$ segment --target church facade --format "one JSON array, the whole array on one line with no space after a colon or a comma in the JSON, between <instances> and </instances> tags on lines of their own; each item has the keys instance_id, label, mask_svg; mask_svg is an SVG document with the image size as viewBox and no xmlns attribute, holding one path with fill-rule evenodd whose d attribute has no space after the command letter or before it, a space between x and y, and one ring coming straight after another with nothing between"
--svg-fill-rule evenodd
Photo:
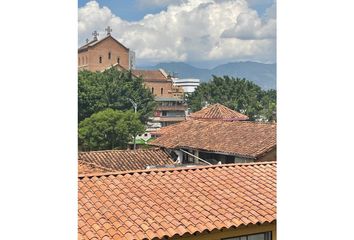
<instances>
[{"instance_id":1,"label":"church facade","mask_svg":"<svg viewBox=\"0 0 354 240\"><path fill-rule=\"evenodd\" d=\"M154 96L157 103L157 107L151 122L149 122L148 131L152 131L152 132L161 127L176 123L186 119L186 114L187 106L184 102L184 92L182 86L176 86L169 75L163 69L147 70L141 70L135 69L135 53L111 36L112 29L108 26L106 29L106 36L99 40L97 31L93 31L93 40L87 40L87 43L78 49L78 70L99 71L103 71L109 68L114 67L120 70L130 70L135 77L142 77L145 87L151 91Z\"/></svg>"},{"instance_id":2,"label":"church facade","mask_svg":"<svg viewBox=\"0 0 354 240\"><path fill-rule=\"evenodd\" d=\"M98 41L98 34L95 30L93 33L94 39L90 41L87 40L87 43L78 49L78 66L79 70L102 71L110 67L115 66L121 69L129 70L134 68L135 56L134 52L112 37L110 33L112 29L106 28L107 35Z\"/></svg>"}]
</instances>

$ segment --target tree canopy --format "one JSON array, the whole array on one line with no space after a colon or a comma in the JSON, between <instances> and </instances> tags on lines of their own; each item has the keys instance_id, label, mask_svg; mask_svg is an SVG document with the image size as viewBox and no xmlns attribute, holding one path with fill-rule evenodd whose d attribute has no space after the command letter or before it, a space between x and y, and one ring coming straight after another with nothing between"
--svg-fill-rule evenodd
<instances>
[{"instance_id":1,"label":"tree canopy","mask_svg":"<svg viewBox=\"0 0 354 240\"><path fill-rule=\"evenodd\" d=\"M102 72L79 71L78 80L78 111L79 109L78 118L79 122L89 117L93 114L108 108L119 110L132 110L133 108L132 104L128 99L132 99L138 106L137 110L141 121L146 122L149 116L151 116L155 107L154 96L149 90L144 87L142 79L133 76L130 71L120 71L114 68L111 68Z\"/></svg>"},{"instance_id":2,"label":"tree canopy","mask_svg":"<svg viewBox=\"0 0 354 240\"><path fill-rule=\"evenodd\" d=\"M79 125L79 143L84 150L96 150L119 149L126 149L129 142L135 136L144 132L145 128L139 119L139 113L136 114L132 111L122 111L110 109L106 109L97 113L95 113L90 117L83 120Z\"/></svg>"},{"instance_id":3,"label":"tree canopy","mask_svg":"<svg viewBox=\"0 0 354 240\"><path fill-rule=\"evenodd\" d=\"M275 120L276 102L276 90L263 91L259 86L252 82L245 79L235 78L226 76L220 77L213 76L212 80L208 82L199 84L200 85L191 95L187 96L187 103L193 112L199 110L208 103L209 104L220 103L232 109L240 112L250 117L250 120L255 120L270 121Z\"/></svg>"}]
</instances>

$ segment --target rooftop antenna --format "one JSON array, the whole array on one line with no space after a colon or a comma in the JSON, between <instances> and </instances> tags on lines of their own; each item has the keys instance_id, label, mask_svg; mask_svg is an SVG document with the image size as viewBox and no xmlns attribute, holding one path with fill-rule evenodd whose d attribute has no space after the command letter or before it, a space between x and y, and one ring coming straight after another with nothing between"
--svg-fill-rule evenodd
<instances>
[{"instance_id":1,"label":"rooftop antenna","mask_svg":"<svg viewBox=\"0 0 354 240\"><path fill-rule=\"evenodd\" d=\"M106 31L108 36L111 35L112 30L109 25L105 30Z\"/></svg>"},{"instance_id":2,"label":"rooftop antenna","mask_svg":"<svg viewBox=\"0 0 354 240\"><path fill-rule=\"evenodd\" d=\"M97 36L100 34L95 30L92 34L94 36L94 40L97 40Z\"/></svg>"},{"instance_id":3,"label":"rooftop antenna","mask_svg":"<svg viewBox=\"0 0 354 240\"><path fill-rule=\"evenodd\" d=\"M88 40L90 39L86 38L86 44L90 41Z\"/></svg>"}]
</instances>

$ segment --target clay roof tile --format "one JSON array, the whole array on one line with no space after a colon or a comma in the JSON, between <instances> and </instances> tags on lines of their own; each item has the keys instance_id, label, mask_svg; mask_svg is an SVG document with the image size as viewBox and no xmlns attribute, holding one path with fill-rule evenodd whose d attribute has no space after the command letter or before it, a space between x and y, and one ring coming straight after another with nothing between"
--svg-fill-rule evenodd
<instances>
[{"instance_id":1,"label":"clay roof tile","mask_svg":"<svg viewBox=\"0 0 354 240\"><path fill-rule=\"evenodd\" d=\"M112 239L148 239L168 237L226 228L234 227L251 224L261 224L265 222L273 222L276 218L276 188L273 183L276 179L276 162L263 162L257 163L202 166L189 168L153 169L130 172L103 173L99 175L87 175L79 177L79 236L83 239L100 239L104 237ZM178 189L183 189L182 195L177 198L171 198L160 205L157 200L167 199L172 188L175 192L176 185L172 184L168 185L159 184L162 179L167 182L179 179ZM271 194L264 196L267 204L263 205L253 197L260 194L261 186L265 186ZM100 192L104 192L108 198L116 198L115 202L107 201L101 202L102 198L95 196ZM198 181L198 184L191 183L191 179L201 179L206 175L216 176L205 181ZM84 202L88 200L92 202L92 206L101 206L98 208L86 208ZM127 193L132 193L135 196L144 196L146 200L141 202L141 198L130 198ZM143 186L156 195L149 195L139 189ZM156 184L146 184L144 179L156 180ZM246 186L248 186L246 194L238 194ZM234 193L238 197L230 199L230 192ZM232 180L233 185L225 182L225 178ZM178 205L177 209L171 207L173 202ZM201 201L197 199L212 199L209 201ZM186 173L192 178L187 178L182 173ZM124 211L120 210L123 205L127 207ZM256 169L262 169L265 171L253 171ZM133 204L124 205L128 201ZM111 179L120 179L115 182ZM126 188L128 192L122 192ZM90 185L90 188L84 187ZM95 191L91 189L100 189Z\"/></svg>"},{"instance_id":2,"label":"clay roof tile","mask_svg":"<svg viewBox=\"0 0 354 240\"><path fill-rule=\"evenodd\" d=\"M100 151L80 152L78 156L79 168L79 175L83 174L87 174L109 172L121 171L140 170L144 169L150 165L167 165L174 164L173 158L163 150L156 148L153 149L147 149L132 151L134 150L110 150Z\"/></svg>"},{"instance_id":3,"label":"clay roof tile","mask_svg":"<svg viewBox=\"0 0 354 240\"><path fill-rule=\"evenodd\" d=\"M240 157L255 159L275 149L276 145L276 124L265 123L245 121L234 121L230 122L222 121L194 120L188 120L166 127L161 128L159 132L162 135L148 144L171 149L188 148L211 152L219 152L229 154Z\"/></svg>"},{"instance_id":4,"label":"clay roof tile","mask_svg":"<svg viewBox=\"0 0 354 240\"><path fill-rule=\"evenodd\" d=\"M221 104L217 103L218 104L212 104L201 110L193 113L190 116L191 119L216 120L223 121L234 121L249 120L248 116L247 116L229 108Z\"/></svg>"}]
</instances>

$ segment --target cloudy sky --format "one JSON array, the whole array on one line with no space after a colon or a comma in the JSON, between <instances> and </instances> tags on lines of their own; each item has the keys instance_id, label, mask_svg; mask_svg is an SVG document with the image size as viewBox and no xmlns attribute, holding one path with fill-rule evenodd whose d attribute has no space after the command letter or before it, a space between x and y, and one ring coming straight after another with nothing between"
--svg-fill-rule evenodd
<instances>
[{"instance_id":1,"label":"cloudy sky","mask_svg":"<svg viewBox=\"0 0 354 240\"><path fill-rule=\"evenodd\" d=\"M238 61L254 61L266 63L276 63L276 21L275 0L105 0L95 1L79 0L78 21L79 46L83 44L86 38L92 39L92 31L97 30L101 37L105 35L104 29L109 25L113 30L112 35L130 49L136 52L137 64L141 66L153 65L160 62L182 61L201 67L210 67L224 63Z\"/></svg>"}]
</instances>

